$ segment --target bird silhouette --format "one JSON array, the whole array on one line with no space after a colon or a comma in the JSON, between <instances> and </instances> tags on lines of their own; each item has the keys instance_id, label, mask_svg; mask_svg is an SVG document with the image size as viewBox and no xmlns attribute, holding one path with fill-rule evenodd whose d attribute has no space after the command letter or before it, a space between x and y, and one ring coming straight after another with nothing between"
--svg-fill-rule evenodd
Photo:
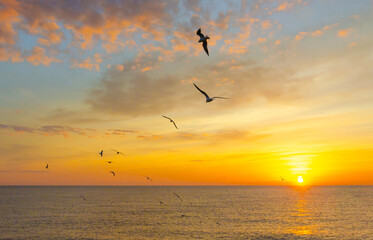
<instances>
[{"instance_id":1,"label":"bird silhouette","mask_svg":"<svg viewBox=\"0 0 373 240\"><path fill-rule=\"evenodd\" d=\"M107 161L108 164L109 162L109 164L113 162L111 161Z\"/></svg>"},{"instance_id":2,"label":"bird silhouette","mask_svg":"<svg viewBox=\"0 0 373 240\"><path fill-rule=\"evenodd\" d=\"M211 39L210 38L208 35L204 36L201 32L201 29L199 28L196 33L200 38L198 42L202 42L202 45L204 49L208 56L209 56L209 53L207 45L207 39Z\"/></svg>"},{"instance_id":3,"label":"bird silhouette","mask_svg":"<svg viewBox=\"0 0 373 240\"><path fill-rule=\"evenodd\" d=\"M101 156L102 158L103 154L103 150L102 149L100 153L99 153Z\"/></svg>"},{"instance_id":4,"label":"bird silhouette","mask_svg":"<svg viewBox=\"0 0 373 240\"><path fill-rule=\"evenodd\" d=\"M219 98L220 99L228 99L230 98L221 97L217 97L217 96L210 98L207 93L201 90L197 85L193 83L193 84L206 98L206 103L211 102L215 99Z\"/></svg>"},{"instance_id":5,"label":"bird silhouette","mask_svg":"<svg viewBox=\"0 0 373 240\"><path fill-rule=\"evenodd\" d=\"M152 181L152 179L147 176L145 176L148 180Z\"/></svg>"},{"instance_id":6,"label":"bird silhouette","mask_svg":"<svg viewBox=\"0 0 373 240\"><path fill-rule=\"evenodd\" d=\"M48 169L49 165L48 167L48 163L46 166L46 169Z\"/></svg>"},{"instance_id":7,"label":"bird silhouette","mask_svg":"<svg viewBox=\"0 0 373 240\"><path fill-rule=\"evenodd\" d=\"M173 124L177 130L178 128L175 122L170 118L166 116L162 115L164 118L169 119L172 124L173 122Z\"/></svg>"},{"instance_id":8,"label":"bird silhouette","mask_svg":"<svg viewBox=\"0 0 373 240\"><path fill-rule=\"evenodd\" d=\"M115 172L114 171L110 171L110 173L112 173L115 178Z\"/></svg>"},{"instance_id":9,"label":"bird silhouette","mask_svg":"<svg viewBox=\"0 0 373 240\"><path fill-rule=\"evenodd\" d=\"M125 156L127 156L125 154L114 149L111 149L117 153L115 154L121 154Z\"/></svg>"}]
</instances>

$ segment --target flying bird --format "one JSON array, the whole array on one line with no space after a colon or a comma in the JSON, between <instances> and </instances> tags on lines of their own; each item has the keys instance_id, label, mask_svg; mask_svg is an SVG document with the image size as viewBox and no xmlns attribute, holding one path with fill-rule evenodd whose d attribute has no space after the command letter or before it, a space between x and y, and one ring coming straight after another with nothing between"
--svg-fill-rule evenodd
<instances>
[{"instance_id":1,"label":"flying bird","mask_svg":"<svg viewBox=\"0 0 373 240\"><path fill-rule=\"evenodd\" d=\"M179 195L174 192L172 192L174 195L182 201L184 200L179 196Z\"/></svg>"},{"instance_id":2,"label":"flying bird","mask_svg":"<svg viewBox=\"0 0 373 240\"><path fill-rule=\"evenodd\" d=\"M102 149L100 153L99 153L101 156L102 158L103 154L103 150Z\"/></svg>"},{"instance_id":3,"label":"flying bird","mask_svg":"<svg viewBox=\"0 0 373 240\"><path fill-rule=\"evenodd\" d=\"M108 164L109 162L109 164L113 162L111 161L107 161Z\"/></svg>"},{"instance_id":4,"label":"flying bird","mask_svg":"<svg viewBox=\"0 0 373 240\"><path fill-rule=\"evenodd\" d=\"M125 156L127 156L125 154L114 149L111 149L117 153L115 154L121 154Z\"/></svg>"},{"instance_id":5,"label":"flying bird","mask_svg":"<svg viewBox=\"0 0 373 240\"><path fill-rule=\"evenodd\" d=\"M160 202L160 206L161 205L164 203L162 201L158 201Z\"/></svg>"},{"instance_id":6,"label":"flying bird","mask_svg":"<svg viewBox=\"0 0 373 240\"><path fill-rule=\"evenodd\" d=\"M153 180L148 177L149 176L144 176L149 180L151 181Z\"/></svg>"},{"instance_id":7,"label":"flying bird","mask_svg":"<svg viewBox=\"0 0 373 240\"><path fill-rule=\"evenodd\" d=\"M115 178L115 172L111 171L109 172L112 173Z\"/></svg>"},{"instance_id":8,"label":"flying bird","mask_svg":"<svg viewBox=\"0 0 373 240\"><path fill-rule=\"evenodd\" d=\"M84 195L79 196L85 201L87 201L87 200Z\"/></svg>"},{"instance_id":9,"label":"flying bird","mask_svg":"<svg viewBox=\"0 0 373 240\"><path fill-rule=\"evenodd\" d=\"M46 166L46 169L48 169L48 163Z\"/></svg>"},{"instance_id":10,"label":"flying bird","mask_svg":"<svg viewBox=\"0 0 373 240\"><path fill-rule=\"evenodd\" d=\"M285 179L280 176L282 181L285 181Z\"/></svg>"},{"instance_id":11,"label":"flying bird","mask_svg":"<svg viewBox=\"0 0 373 240\"><path fill-rule=\"evenodd\" d=\"M173 124L177 130L178 128L175 122L170 118L166 116L162 115L164 118L169 119L172 124L173 122Z\"/></svg>"},{"instance_id":12,"label":"flying bird","mask_svg":"<svg viewBox=\"0 0 373 240\"><path fill-rule=\"evenodd\" d=\"M211 102L215 99L217 98L222 99L228 99L230 98L220 97L216 96L211 98L207 95L207 93L203 91L199 88L198 87L197 85L193 83L193 84L206 98L206 103Z\"/></svg>"},{"instance_id":13,"label":"flying bird","mask_svg":"<svg viewBox=\"0 0 373 240\"><path fill-rule=\"evenodd\" d=\"M196 33L200 38L198 42L202 42L204 44L202 44L204 49L208 56L209 56L209 52L207 46L207 39L210 39L208 35L204 36L201 32L201 29L199 28Z\"/></svg>"}]
</instances>

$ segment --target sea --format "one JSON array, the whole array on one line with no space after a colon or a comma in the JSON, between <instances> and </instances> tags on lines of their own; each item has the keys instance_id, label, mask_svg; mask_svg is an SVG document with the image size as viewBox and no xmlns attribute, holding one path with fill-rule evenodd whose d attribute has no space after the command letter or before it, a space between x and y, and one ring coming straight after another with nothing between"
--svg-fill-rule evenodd
<instances>
[{"instance_id":1,"label":"sea","mask_svg":"<svg viewBox=\"0 0 373 240\"><path fill-rule=\"evenodd\" d=\"M129 239L265 239L373 239L373 186L325 186L303 187L273 186L0 186L0 239Z\"/></svg>"}]
</instances>

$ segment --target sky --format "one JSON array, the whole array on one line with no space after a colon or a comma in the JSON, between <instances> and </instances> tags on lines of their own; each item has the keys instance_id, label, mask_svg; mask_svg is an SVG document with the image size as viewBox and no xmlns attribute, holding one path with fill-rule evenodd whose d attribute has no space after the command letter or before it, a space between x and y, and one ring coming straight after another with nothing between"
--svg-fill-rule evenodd
<instances>
[{"instance_id":1,"label":"sky","mask_svg":"<svg viewBox=\"0 0 373 240\"><path fill-rule=\"evenodd\" d=\"M368 185L373 184L373 8L372 1L323 0L233 1L209 1L185 0L163 1L62 1L58 0L32 1L0 0L0 185L298 185L297 179L302 176L304 185ZM206 103L203 95L194 87L193 82L212 96L223 96L231 99ZM206 55L196 34L199 27L208 37L210 56ZM162 114L171 117L178 126L178 131ZM125 153L127 157L115 153L112 148ZM148 181L145 176L149 176L154 182ZM116 171L115 178L109 171Z\"/></svg>"}]
</instances>

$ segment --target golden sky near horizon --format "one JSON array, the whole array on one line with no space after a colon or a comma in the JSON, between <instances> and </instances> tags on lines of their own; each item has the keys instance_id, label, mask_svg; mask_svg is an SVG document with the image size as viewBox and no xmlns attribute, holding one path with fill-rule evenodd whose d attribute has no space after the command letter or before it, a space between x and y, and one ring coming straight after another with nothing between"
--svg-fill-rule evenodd
<instances>
[{"instance_id":1,"label":"golden sky near horizon","mask_svg":"<svg viewBox=\"0 0 373 240\"><path fill-rule=\"evenodd\" d=\"M270 185L297 184L301 175L305 185L356 185L373 184L373 24L373 5L371 1L221 1L217 4L210 1L22 1L0 0L0 185L240 185ZM209 45L210 57L204 53L196 33L198 28L210 36ZM203 95L194 88L193 82L212 96L223 96L231 99L206 103ZM168 116L175 120L178 130L162 115ZM128 156L116 155L112 148L123 152ZM145 176L151 177L154 182L148 182ZM116 177L112 176L109 171L116 171ZM104 149L103 158L98 154Z\"/></svg>"}]
</instances>

